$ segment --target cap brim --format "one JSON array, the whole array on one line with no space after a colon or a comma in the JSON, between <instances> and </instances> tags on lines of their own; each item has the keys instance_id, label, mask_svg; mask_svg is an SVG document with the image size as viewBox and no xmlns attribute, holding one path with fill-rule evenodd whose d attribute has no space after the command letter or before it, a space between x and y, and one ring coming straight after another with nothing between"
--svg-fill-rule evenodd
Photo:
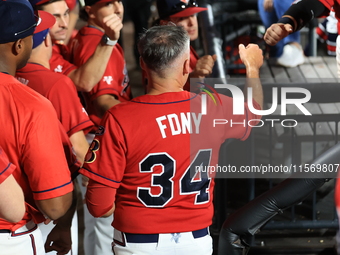
<instances>
[{"instance_id":1,"label":"cap brim","mask_svg":"<svg viewBox=\"0 0 340 255\"><path fill-rule=\"evenodd\" d=\"M184 10L172 15L169 16L171 17L187 17L200 12L207 10L207 8L201 7L191 7L184 9Z\"/></svg>"},{"instance_id":2,"label":"cap brim","mask_svg":"<svg viewBox=\"0 0 340 255\"><path fill-rule=\"evenodd\" d=\"M38 33L42 31L50 28L54 25L56 21L55 17L51 14L47 12L38 10L38 15L39 19L37 25L37 26L34 32L34 34Z\"/></svg>"},{"instance_id":3,"label":"cap brim","mask_svg":"<svg viewBox=\"0 0 340 255\"><path fill-rule=\"evenodd\" d=\"M87 1L86 2L85 0L85 5L91 6L99 3L105 3L113 1L111 0L98 0L100 1L92 0L94 1L89 1L89 3L86 3Z\"/></svg>"},{"instance_id":4,"label":"cap brim","mask_svg":"<svg viewBox=\"0 0 340 255\"><path fill-rule=\"evenodd\" d=\"M29 0L29 1L33 7L37 5L41 5L50 1L51 0Z\"/></svg>"}]
</instances>

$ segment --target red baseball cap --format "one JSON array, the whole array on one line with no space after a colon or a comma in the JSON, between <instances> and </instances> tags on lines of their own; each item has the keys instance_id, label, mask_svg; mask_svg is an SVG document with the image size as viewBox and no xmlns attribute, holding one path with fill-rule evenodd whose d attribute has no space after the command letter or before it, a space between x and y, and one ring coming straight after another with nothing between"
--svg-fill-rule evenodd
<instances>
[{"instance_id":1,"label":"red baseball cap","mask_svg":"<svg viewBox=\"0 0 340 255\"><path fill-rule=\"evenodd\" d=\"M36 28L34 32L34 34L38 33L42 31L50 28L55 24L56 20L56 18L51 14L47 12L39 10L39 11L36 12L37 16L39 17Z\"/></svg>"},{"instance_id":2,"label":"red baseball cap","mask_svg":"<svg viewBox=\"0 0 340 255\"><path fill-rule=\"evenodd\" d=\"M160 20L161 19L165 19L171 17L187 17L200 12L207 10L207 8L199 7L198 6L197 2L194 0L157 0L157 8Z\"/></svg>"},{"instance_id":3,"label":"red baseball cap","mask_svg":"<svg viewBox=\"0 0 340 255\"><path fill-rule=\"evenodd\" d=\"M40 45L45 39L48 33L49 29L50 28L54 25L56 21L55 17L51 14L47 12L38 10L36 13L38 17L37 27L36 28L33 35L33 49Z\"/></svg>"}]
</instances>

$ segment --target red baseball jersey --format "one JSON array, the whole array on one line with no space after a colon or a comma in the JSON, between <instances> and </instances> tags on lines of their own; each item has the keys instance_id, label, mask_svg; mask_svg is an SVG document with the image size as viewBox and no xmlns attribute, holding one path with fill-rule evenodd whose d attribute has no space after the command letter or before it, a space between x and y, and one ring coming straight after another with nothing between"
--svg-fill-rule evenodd
<instances>
[{"instance_id":1,"label":"red baseball jersey","mask_svg":"<svg viewBox=\"0 0 340 255\"><path fill-rule=\"evenodd\" d=\"M24 85L8 74L0 73L0 124L1 128L0 145L6 153L9 159L16 167L13 175L23 190L27 207L24 219L17 223L10 223L0 219L0 229L9 229L13 231L24 225L33 218L36 223L40 223L45 219L36 206L34 200L40 200L49 199L64 195L72 191L73 187L61 139L60 123L57 118L55 111L48 100L36 92Z\"/></svg>"},{"instance_id":2,"label":"red baseball jersey","mask_svg":"<svg viewBox=\"0 0 340 255\"><path fill-rule=\"evenodd\" d=\"M337 27L339 32L340 30L340 0L319 0L327 9L332 10L332 7L335 13L335 17L337 18L338 22Z\"/></svg>"},{"instance_id":3,"label":"red baseball jersey","mask_svg":"<svg viewBox=\"0 0 340 255\"><path fill-rule=\"evenodd\" d=\"M340 17L340 0L319 0L319 2L321 2L324 6L330 10L333 8L334 8L335 14L336 16Z\"/></svg>"},{"instance_id":4,"label":"red baseball jersey","mask_svg":"<svg viewBox=\"0 0 340 255\"><path fill-rule=\"evenodd\" d=\"M64 75L53 72L41 65L34 63L28 63L25 67L17 71L16 77L19 81L28 86L50 100L56 111L58 117L69 137L76 132L83 130L85 134L89 132L92 129L93 125L92 121L88 117L87 113L81 104L75 87L71 79Z\"/></svg>"},{"instance_id":5,"label":"red baseball jersey","mask_svg":"<svg viewBox=\"0 0 340 255\"><path fill-rule=\"evenodd\" d=\"M11 163L9 161L7 156L3 150L1 146L0 147L0 184L9 176L12 174L15 168L15 166Z\"/></svg>"},{"instance_id":6,"label":"red baseball jersey","mask_svg":"<svg viewBox=\"0 0 340 255\"><path fill-rule=\"evenodd\" d=\"M195 69L197 62L199 58L199 57L195 50L191 45L190 48L190 72L191 72Z\"/></svg>"},{"instance_id":7,"label":"red baseball jersey","mask_svg":"<svg viewBox=\"0 0 340 255\"><path fill-rule=\"evenodd\" d=\"M84 175L104 185L117 189L114 216L113 227L121 231L131 233L172 233L192 231L207 227L212 224L213 210L213 204L214 174L204 172L193 174L198 167L215 166L218 162L218 157L220 146L226 139L231 138L245 140L250 133L251 127L247 126L248 120L260 118L249 111L247 104L244 105L244 115L232 115L232 98L220 95L221 105L215 105L212 99L205 95L207 114L203 114L202 107L203 102L201 95L184 91L179 92L164 93L159 95L144 95L111 108L106 114L101 123L103 127L97 133L91 147L91 152L87 158L87 162L81 170ZM228 125L214 125L214 119L227 120ZM258 104L254 103L254 108L259 108Z\"/></svg>"},{"instance_id":8,"label":"red baseball jersey","mask_svg":"<svg viewBox=\"0 0 340 255\"><path fill-rule=\"evenodd\" d=\"M49 61L50 65L50 70L57 73L61 73L67 76L70 72L76 69L77 69L77 67L69 62L69 52L67 46L62 44L54 44L53 47L52 56Z\"/></svg>"},{"instance_id":9,"label":"red baseball jersey","mask_svg":"<svg viewBox=\"0 0 340 255\"><path fill-rule=\"evenodd\" d=\"M131 93L124 55L123 51L120 45L116 44L112 52L111 57L108 63L104 74L100 82L88 93L83 92L84 100L86 105L86 109L92 121L99 125L101 119L96 116L94 107L93 100L102 95L109 94L114 95L118 100L122 102L130 100L132 98ZM72 53L75 65L79 66L83 64L92 56L104 33L98 29L91 26L85 26L80 30L75 38L74 37L73 44Z\"/></svg>"}]
</instances>

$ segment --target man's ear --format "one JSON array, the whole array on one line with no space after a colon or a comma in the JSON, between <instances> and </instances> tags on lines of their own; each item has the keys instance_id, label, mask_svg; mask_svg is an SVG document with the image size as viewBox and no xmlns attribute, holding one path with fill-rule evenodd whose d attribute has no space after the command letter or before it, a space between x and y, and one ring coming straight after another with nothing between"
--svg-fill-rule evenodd
<instances>
[{"instance_id":1,"label":"man's ear","mask_svg":"<svg viewBox=\"0 0 340 255\"><path fill-rule=\"evenodd\" d=\"M159 25L168 25L169 21L170 20L160 20L159 23Z\"/></svg>"},{"instance_id":2,"label":"man's ear","mask_svg":"<svg viewBox=\"0 0 340 255\"><path fill-rule=\"evenodd\" d=\"M13 45L12 50L14 55L18 55L19 54L23 51L24 45L23 46L24 42L22 39L19 39L13 43Z\"/></svg>"},{"instance_id":3,"label":"man's ear","mask_svg":"<svg viewBox=\"0 0 340 255\"><path fill-rule=\"evenodd\" d=\"M44 40L45 47L48 47L52 45L52 41L51 41L49 32L48 32Z\"/></svg>"},{"instance_id":4,"label":"man's ear","mask_svg":"<svg viewBox=\"0 0 340 255\"><path fill-rule=\"evenodd\" d=\"M145 65L146 65L142 58L143 57L139 57L139 63L142 70L145 70Z\"/></svg>"},{"instance_id":5,"label":"man's ear","mask_svg":"<svg viewBox=\"0 0 340 255\"><path fill-rule=\"evenodd\" d=\"M90 6L85 6L85 10L89 17L89 18L94 19L95 17L95 16L92 11L92 7Z\"/></svg>"},{"instance_id":6,"label":"man's ear","mask_svg":"<svg viewBox=\"0 0 340 255\"><path fill-rule=\"evenodd\" d=\"M190 60L188 59L186 59L183 64L183 72L184 76L185 74L189 74L190 72Z\"/></svg>"}]
</instances>

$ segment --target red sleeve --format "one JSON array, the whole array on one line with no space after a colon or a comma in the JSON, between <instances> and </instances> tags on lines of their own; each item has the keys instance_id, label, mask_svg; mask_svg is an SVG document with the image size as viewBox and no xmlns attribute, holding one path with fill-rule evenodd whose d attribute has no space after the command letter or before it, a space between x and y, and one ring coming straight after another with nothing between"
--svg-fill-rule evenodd
<instances>
[{"instance_id":1,"label":"red sleeve","mask_svg":"<svg viewBox=\"0 0 340 255\"><path fill-rule=\"evenodd\" d=\"M334 0L319 0L319 2L321 2L327 9L331 10L334 5ZM340 1L338 0L335 1L338 3L340 3Z\"/></svg>"},{"instance_id":2,"label":"red sleeve","mask_svg":"<svg viewBox=\"0 0 340 255\"><path fill-rule=\"evenodd\" d=\"M124 174L126 163L126 157L127 149L125 143L125 137L119 125L115 120L110 111L107 111L101 123L101 131L97 133L89 149L87 156L86 156L84 165L80 172L91 179L104 185L118 189Z\"/></svg>"},{"instance_id":3,"label":"red sleeve","mask_svg":"<svg viewBox=\"0 0 340 255\"><path fill-rule=\"evenodd\" d=\"M109 187L107 186L94 181L95 180L90 180L88 186L87 185L86 198L86 202L88 209L92 216L96 217L100 217L102 216L112 209L115 200L116 190L115 188Z\"/></svg>"},{"instance_id":4,"label":"red sleeve","mask_svg":"<svg viewBox=\"0 0 340 255\"><path fill-rule=\"evenodd\" d=\"M64 153L59 127L60 123L50 102L46 98L41 98L41 100L47 101L43 104L44 110L36 113L30 117L33 124L27 128L27 137L25 143L25 148L23 151L22 160L22 164L29 181L30 186L35 200L43 200L58 197L67 194L73 190L73 186Z\"/></svg>"},{"instance_id":5,"label":"red sleeve","mask_svg":"<svg viewBox=\"0 0 340 255\"><path fill-rule=\"evenodd\" d=\"M63 79L59 79L57 83L51 88L47 97L52 103L57 113L58 117L69 137L73 134L79 131L83 130L86 135L92 128L94 124L92 122L89 118L86 111L81 104L75 87L70 78L65 76Z\"/></svg>"},{"instance_id":6,"label":"red sleeve","mask_svg":"<svg viewBox=\"0 0 340 255\"><path fill-rule=\"evenodd\" d=\"M115 44L111 57L107 65L104 73L101 79L88 94L91 96L91 101L92 101L100 96L108 94L113 95L118 99L120 98L120 93L122 89L120 82L120 78L122 77L125 63L121 48L118 44ZM83 60L87 61L91 57L95 50L85 53Z\"/></svg>"},{"instance_id":7,"label":"red sleeve","mask_svg":"<svg viewBox=\"0 0 340 255\"><path fill-rule=\"evenodd\" d=\"M219 125L220 126L225 126L224 131L224 139L233 138L239 139L243 141L249 137L252 127L253 126L257 125L261 118L261 116L253 114L249 109L248 103L244 103L244 109L243 114L233 114L233 98L224 95L220 95L221 101L221 105L217 107L214 105L210 106L210 108L215 109L221 109L223 113L223 120L227 121L226 125ZM255 109L261 109L258 103L253 99L253 105Z\"/></svg>"},{"instance_id":8,"label":"red sleeve","mask_svg":"<svg viewBox=\"0 0 340 255\"><path fill-rule=\"evenodd\" d=\"M11 163L9 161L7 156L1 147L0 148L0 183L2 183L8 176L12 174L15 168L15 166Z\"/></svg>"},{"instance_id":9,"label":"red sleeve","mask_svg":"<svg viewBox=\"0 0 340 255\"><path fill-rule=\"evenodd\" d=\"M255 114L250 111L249 108L248 104L245 103L246 122L247 127L246 131L241 139L242 141L246 140L249 136L251 131L251 127L257 125L262 117L263 116L257 115ZM253 101L253 105L255 109L260 110L261 110L261 108L259 104L254 100Z\"/></svg>"}]
</instances>

